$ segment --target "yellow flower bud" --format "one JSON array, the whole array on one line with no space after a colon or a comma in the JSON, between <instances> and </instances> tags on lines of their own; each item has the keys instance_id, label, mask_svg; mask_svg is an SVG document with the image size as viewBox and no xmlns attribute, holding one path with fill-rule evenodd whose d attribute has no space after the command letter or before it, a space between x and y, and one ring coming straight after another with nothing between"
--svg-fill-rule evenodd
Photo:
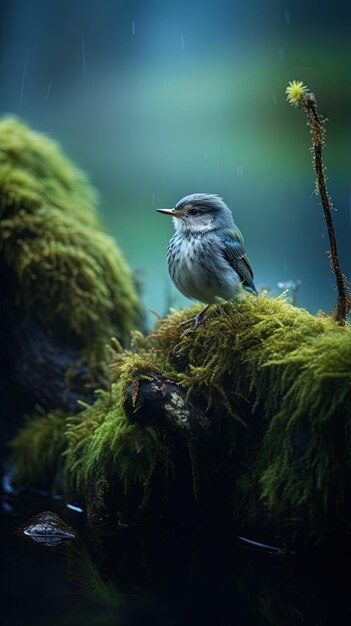
<instances>
[{"instance_id":1,"label":"yellow flower bud","mask_svg":"<svg viewBox=\"0 0 351 626\"><path fill-rule=\"evenodd\" d=\"M306 85L304 85L302 81L290 81L288 86L285 91L287 95L287 101L292 105L298 107L302 105L307 89Z\"/></svg>"}]
</instances>

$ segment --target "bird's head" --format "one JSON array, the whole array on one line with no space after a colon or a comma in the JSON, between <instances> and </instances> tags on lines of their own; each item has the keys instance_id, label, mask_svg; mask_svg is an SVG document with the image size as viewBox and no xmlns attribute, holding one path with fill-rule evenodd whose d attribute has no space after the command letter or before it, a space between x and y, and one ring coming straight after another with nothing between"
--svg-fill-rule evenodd
<instances>
[{"instance_id":1,"label":"bird's head","mask_svg":"<svg viewBox=\"0 0 351 626\"><path fill-rule=\"evenodd\" d=\"M183 198L171 209L157 209L158 212L174 217L173 221L176 230L186 233L204 233L219 228L230 228L233 224L233 219L231 211L220 197L214 194L196 193Z\"/></svg>"}]
</instances>

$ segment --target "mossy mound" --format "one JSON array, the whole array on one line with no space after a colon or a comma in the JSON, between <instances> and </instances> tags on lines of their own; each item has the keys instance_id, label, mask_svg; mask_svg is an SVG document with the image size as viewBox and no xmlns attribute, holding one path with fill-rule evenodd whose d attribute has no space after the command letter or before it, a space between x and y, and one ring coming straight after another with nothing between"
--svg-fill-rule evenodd
<instances>
[{"instance_id":1,"label":"mossy mound","mask_svg":"<svg viewBox=\"0 0 351 626\"><path fill-rule=\"evenodd\" d=\"M86 342L89 338L90 349L101 348L101 343L115 333L123 340L140 319L140 306L131 274L124 259L111 238L103 232L96 215L96 194L87 181L86 176L66 159L52 140L30 130L23 124L13 119L7 119L0 123L0 203L1 235L0 243L5 263L11 268L18 282L18 297L26 313L34 311L35 315L47 322L52 323L62 320Z\"/></svg>"},{"instance_id":2,"label":"mossy mound","mask_svg":"<svg viewBox=\"0 0 351 626\"><path fill-rule=\"evenodd\" d=\"M140 487L138 505L149 501L152 515L153 489L157 492L158 508L163 494L174 494L174 483L187 483L183 490L193 487L196 506L218 517L229 513L245 528L253 526L272 537L309 543L334 530L341 520L351 521L349 502L351 431L351 335L349 327L341 328L332 319L321 315L316 317L279 299L249 296L244 301L219 305L196 331L180 336L179 324L200 309L195 306L158 322L153 333L145 338L139 333L134 336L133 351L117 353L113 360L113 380L110 392L104 392L93 407L86 408L79 416L67 418L52 463L63 474L59 459L64 446L64 468L66 485L92 504L98 499L113 509L123 510L123 493L128 497L136 485ZM205 446L190 438L185 445L179 443L164 423L160 423L150 410L148 422L137 420L142 406L141 382L155 376L178 383L212 420L212 431ZM33 418L13 443L18 473L17 484L34 480L38 473L30 468L34 441L39 442L34 457L40 459L40 446L45 438L33 437L33 429L50 432L50 415ZM133 397L134 414L126 410L128 395Z\"/></svg>"},{"instance_id":3,"label":"mossy mound","mask_svg":"<svg viewBox=\"0 0 351 626\"><path fill-rule=\"evenodd\" d=\"M18 120L10 118L0 122L0 265L2 275L6 277L3 296L4 320L3 331L6 337L6 320L10 326L12 318L16 327L25 327L29 320L38 320L50 336L62 341L79 352L79 360L89 368L92 387L106 375L107 358L106 345L113 335L126 342L131 329L140 325L141 308L133 277L121 253L111 238L104 233L96 215L96 194L88 182L85 175L61 154L59 147L50 139L30 129Z\"/></svg>"}]
</instances>

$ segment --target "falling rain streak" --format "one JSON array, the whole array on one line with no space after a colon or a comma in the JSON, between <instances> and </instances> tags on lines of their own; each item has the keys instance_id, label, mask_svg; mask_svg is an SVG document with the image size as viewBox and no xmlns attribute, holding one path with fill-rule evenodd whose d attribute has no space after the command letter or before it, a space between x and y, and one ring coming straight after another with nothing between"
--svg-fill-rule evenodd
<instances>
[{"instance_id":1,"label":"falling rain streak","mask_svg":"<svg viewBox=\"0 0 351 626\"><path fill-rule=\"evenodd\" d=\"M132 20L132 34L134 37L135 33L135 22L136 21Z\"/></svg>"},{"instance_id":2,"label":"falling rain streak","mask_svg":"<svg viewBox=\"0 0 351 626\"><path fill-rule=\"evenodd\" d=\"M85 47L84 34L82 30L81 35L81 51L82 61L83 75L85 78L86 74L86 60Z\"/></svg>"},{"instance_id":3,"label":"falling rain streak","mask_svg":"<svg viewBox=\"0 0 351 626\"><path fill-rule=\"evenodd\" d=\"M225 173L224 164L222 154L220 151L218 155L220 168L223 174Z\"/></svg>"},{"instance_id":4,"label":"falling rain streak","mask_svg":"<svg viewBox=\"0 0 351 626\"><path fill-rule=\"evenodd\" d=\"M19 99L18 106L18 111L19 113L22 105L22 104L24 89L25 80L27 68L29 52L27 50L27 52L23 68L22 75L21 86Z\"/></svg>"},{"instance_id":5,"label":"falling rain streak","mask_svg":"<svg viewBox=\"0 0 351 626\"><path fill-rule=\"evenodd\" d=\"M185 46L184 37L182 33L180 35L181 49L184 50L185 48Z\"/></svg>"},{"instance_id":6,"label":"falling rain streak","mask_svg":"<svg viewBox=\"0 0 351 626\"><path fill-rule=\"evenodd\" d=\"M288 9L285 9L284 12L284 18L285 24L289 26L291 23L290 13Z\"/></svg>"}]
</instances>

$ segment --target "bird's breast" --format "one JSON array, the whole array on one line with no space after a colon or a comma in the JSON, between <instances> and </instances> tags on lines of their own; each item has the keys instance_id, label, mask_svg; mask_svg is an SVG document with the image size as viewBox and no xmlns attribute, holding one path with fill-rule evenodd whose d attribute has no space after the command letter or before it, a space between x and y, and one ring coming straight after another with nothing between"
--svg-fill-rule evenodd
<instances>
[{"instance_id":1,"label":"bird's breast","mask_svg":"<svg viewBox=\"0 0 351 626\"><path fill-rule=\"evenodd\" d=\"M228 266L224 260L215 237L184 237L176 233L169 243L167 251L167 257L170 276L176 286L186 297L204 302L214 302L216 297L227 298L234 293L234 287L237 282L237 278L232 270L228 273Z\"/></svg>"},{"instance_id":2,"label":"bird's breast","mask_svg":"<svg viewBox=\"0 0 351 626\"><path fill-rule=\"evenodd\" d=\"M193 274L196 270L196 266L203 253L203 246L201 241L197 238L187 237L187 238L176 235L170 241L167 252L167 257L169 270L172 280L177 283L180 276L184 275Z\"/></svg>"}]
</instances>

